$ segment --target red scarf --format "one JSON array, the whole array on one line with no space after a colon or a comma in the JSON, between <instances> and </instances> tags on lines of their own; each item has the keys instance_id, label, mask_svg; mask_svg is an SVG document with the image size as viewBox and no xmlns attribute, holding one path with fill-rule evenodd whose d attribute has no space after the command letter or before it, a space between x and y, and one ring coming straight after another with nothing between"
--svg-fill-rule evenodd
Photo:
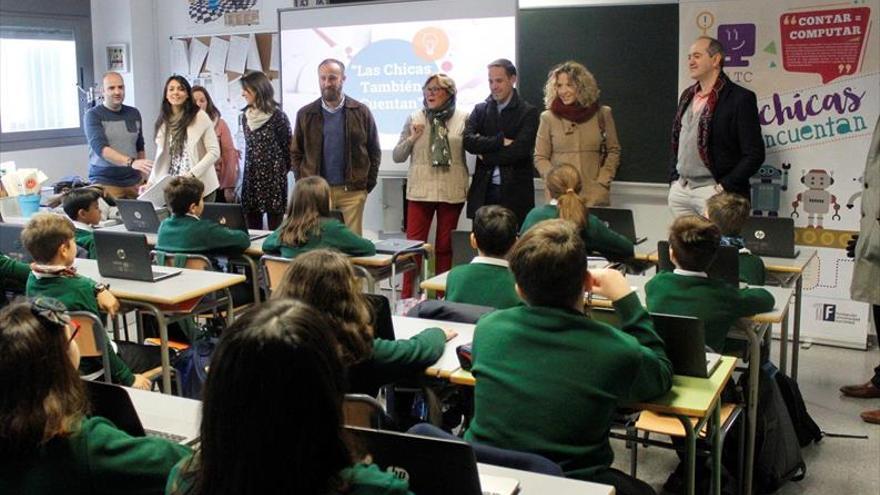
<instances>
[{"instance_id":1,"label":"red scarf","mask_svg":"<svg viewBox=\"0 0 880 495\"><path fill-rule=\"evenodd\" d=\"M75 277L77 272L75 266L50 265L40 264L33 261L30 265L31 270L37 278L50 277Z\"/></svg>"},{"instance_id":2,"label":"red scarf","mask_svg":"<svg viewBox=\"0 0 880 495\"><path fill-rule=\"evenodd\" d=\"M577 123L582 123L587 121L593 117L599 109L599 105L597 101L587 107L582 106L577 103L570 105L564 104L558 96L553 101L550 108L551 112L558 117Z\"/></svg>"},{"instance_id":3,"label":"red scarf","mask_svg":"<svg viewBox=\"0 0 880 495\"><path fill-rule=\"evenodd\" d=\"M715 84L709 93L705 106L699 116L698 127L698 149L701 159L708 169L712 171L712 162L708 147L709 136L711 132L711 123L718 100L718 96L722 88L729 80L724 72L720 72ZM673 124L672 141L673 156L678 157L679 137L684 113L695 96L700 89L700 85L698 81L682 93Z\"/></svg>"}]
</instances>

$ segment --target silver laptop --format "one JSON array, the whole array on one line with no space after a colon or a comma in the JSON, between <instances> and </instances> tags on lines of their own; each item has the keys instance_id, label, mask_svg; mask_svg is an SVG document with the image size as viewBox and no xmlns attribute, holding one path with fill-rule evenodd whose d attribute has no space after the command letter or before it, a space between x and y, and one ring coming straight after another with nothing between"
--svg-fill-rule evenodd
<instances>
[{"instance_id":1,"label":"silver laptop","mask_svg":"<svg viewBox=\"0 0 880 495\"><path fill-rule=\"evenodd\" d=\"M421 247L424 243L423 241L397 238L391 238L389 239L381 240L375 244L376 252L383 254L393 254L404 251Z\"/></svg>"},{"instance_id":2,"label":"silver laptop","mask_svg":"<svg viewBox=\"0 0 880 495\"><path fill-rule=\"evenodd\" d=\"M116 203L124 225L129 232L157 233L162 219L167 215L167 210L157 211L153 203L146 201L126 199L117 199Z\"/></svg>"},{"instance_id":3,"label":"silver laptop","mask_svg":"<svg viewBox=\"0 0 880 495\"><path fill-rule=\"evenodd\" d=\"M796 258L800 252L795 247L795 230L793 218L773 217L750 217L744 226L742 232L742 236L746 246L752 253L761 256L788 258Z\"/></svg>"},{"instance_id":4,"label":"silver laptop","mask_svg":"<svg viewBox=\"0 0 880 495\"><path fill-rule=\"evenodd\" d=\"M155 282L181 274L181 269L173 269L153 270L151 257L146 235L142 233L123 232L103 230L94 230L95 248L97 252L97 262L100 275L107 278L117 278L150 282Z\"/></svg>"}]
</instances>

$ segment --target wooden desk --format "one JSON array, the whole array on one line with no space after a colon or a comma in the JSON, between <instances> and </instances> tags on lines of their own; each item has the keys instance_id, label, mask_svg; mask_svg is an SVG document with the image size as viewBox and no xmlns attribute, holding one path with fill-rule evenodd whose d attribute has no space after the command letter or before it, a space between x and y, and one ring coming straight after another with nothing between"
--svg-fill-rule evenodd
<instances>
[{"instance_id":1,"label":"wooden desk","mask_svg":"<svg viewBox=\"0 0 880 495\"><path fill-rule=\"evenodd\" d=\"M391 316L396 339L408 339L427 328L436 327L453 330L459 333L456 337L446 343L443 354L438 361L426 369L427 375L448 379L452 374L461 368L456 353L456 348L460 345L472 343L475 325L469 324L399 316Z\"/></svg>"},{"instance_id":2,"label":"wooden desk","mask_svg":"<svg viewBox=\"0 0 880 495\"><path fill-rule=\"evenodd\" d=\"M147 310L156 316L160 335L163 389L164 393L170 393L171 389L169 352L168 345L167 322L163 310L157 305L173 305L220 290L225 289L245 281L244 275L217 272L163 267L156 266L152 267L155 272L180 270L181 274L155 282L146 282L114 278L108 278L100 276L96 260L76 259L75 265L79 274L110 285L111 293L126 304ZM228 318L230 323L233 315L232 301L230 300L227 306Z\"/></svg>"}]
</instances>

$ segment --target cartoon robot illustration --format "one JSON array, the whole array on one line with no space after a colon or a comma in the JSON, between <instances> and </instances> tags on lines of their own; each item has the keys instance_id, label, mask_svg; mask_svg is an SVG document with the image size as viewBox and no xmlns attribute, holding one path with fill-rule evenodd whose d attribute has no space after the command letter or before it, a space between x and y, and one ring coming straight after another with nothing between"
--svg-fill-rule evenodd
<instances>
[{"instance_id":1,"label":"cartoon robot illustration","mask_svg":"<svg viewBox=\"0 0 880 495\"><path fill-rule=\"evenodd\" d=\"M806 186L807 190L797 194L796 199L792 203L793 211L790 215L795 218L800 217L797 208L800 203L804 203L803 209L807 214L807 227L821 229L824 216L828 214L830 207L834 208L833 220L840 220L839 210L841 206L837 201L837 197L826 190L834 183L833 175L822 169L812 169L802 175L801 182Z\"/></svg>"},{"instance_id":2,"label":"cartoon robot illustration","mask_svg":"<svg viewBox=\"0 0 880 495\"><path fill-rule=\"evenodd\" d=\"M770 217L777 217L780 205L781 192L788 190L788 172L791 167L791 163L783 163L780 169L766 163L760 167L757 173L750 178L751 190L751 203L754 216L763 216L764 212Z\"/></svg>"},{"instance_id":3,"label":"cartoon robot illustration","mask_svg":"<svg viewBox=\"0 0 880 495\"><path fill-rule=\"evenodd\" d=\"M857 182L860 186L858 191L855 193L847 200L846 205L847 209L853 209L855 205L855 201L862 196L863 191L864 187L864 175L852 179Z\"/></svg>"}]
</instances>

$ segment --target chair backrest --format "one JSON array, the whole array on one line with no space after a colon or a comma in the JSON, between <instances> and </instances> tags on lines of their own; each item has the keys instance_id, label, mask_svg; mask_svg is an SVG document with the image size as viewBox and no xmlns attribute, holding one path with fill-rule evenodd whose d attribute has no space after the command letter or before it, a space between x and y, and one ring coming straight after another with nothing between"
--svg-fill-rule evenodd
<instances>
[{"instance_id":1,"label":"chair backrest","mask_svg":"<svg viewBox=\"0 0 880 495\"><path fill-rule=\"evenodd\" d=\"M153 250L151 254L155 263L169 267L173 267L209 271L213 271L213 265L210 259L205 255L201 254L164 252Z\"/></svg>"},{"instance_id":2,"label":"chair backrest","mask_svg":"<svg viewBox=\"0 0 880 495\"><path fill-rule=\"evenodd\" d=\"M106 334L103 326L98 318L92 313L85 311L77 311L68 313L72 320L79 324L80 328L74 340L77 344L81 357L101 357L103 362L103 366L104 382L111 383L110 365L109 358L105 351L107 349L106 340Z\"/></svg>"},{"instance_id":3,"label":"chair backrest","mask_svg":"<svg viewBox=\"0 0 880 495\"><path fill-rule=\"evenodd\" d=\"M476 323L479 318L485 314L495 310L493 307L446 301L436 300L427 300L420 303L408 311L407 316L428 319L432 319L464 323Z\"/></svg>"},{"instance_id":4,"label":"chair backrest","mask_svg":"<svg viewBox=\"0 0 880 495\"><path fill-rule=\"evenodd\" d=\"M263 255L260 260L268 295L280 284L283 279L286 272L290 264L291 259L275 256Z\"/></svg>"},{"instance_id":5,"label":"chair backrest","mask_svg":"<svg viewBox=\"0 0 880 495\"><path fill-rule=\"evenodd\" d=\"M381 403L371 396L364 394L346 394L343 403L344 425L368 428L380 428L383 423L386 419L387 415Z\"/></svg>"}]
</instances>

